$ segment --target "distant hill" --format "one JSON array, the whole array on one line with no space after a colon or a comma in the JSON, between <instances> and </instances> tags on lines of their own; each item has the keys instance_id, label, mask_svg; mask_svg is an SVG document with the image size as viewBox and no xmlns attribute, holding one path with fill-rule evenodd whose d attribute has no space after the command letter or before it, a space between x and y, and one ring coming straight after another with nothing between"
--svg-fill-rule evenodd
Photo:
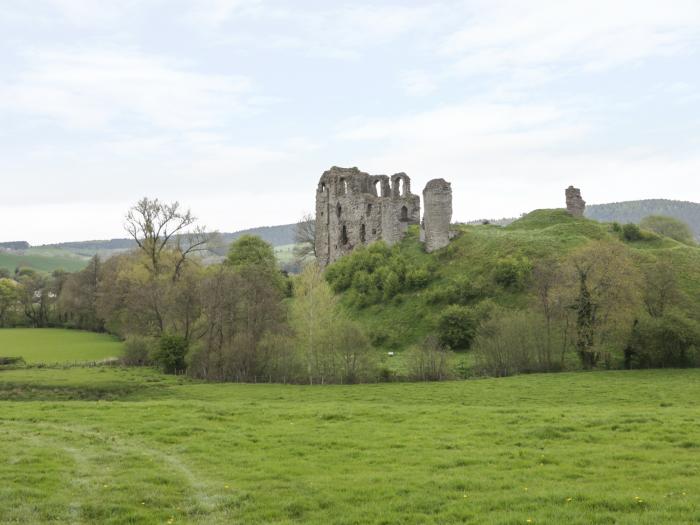
<instances>
[{"instance_id":1,"label":"distant hill","mask_svg":"<svg viewBox=\"0 0 700 525\"><path fill-rule=\"evenodd\" d=\"M651 215L660 215L672 217L681 220L689 225L696 237L700 240L700 204L692 202L661 199L651 199L647 200L631 201L587 206L585 214L587 218L604 222L639 223L643 219Z\"/></svg>"},{"instance_id":2,"label":"distant hill","mask_svg":"<svg viewBox=\"0 0 700 525\"><path fill-rule=\"evenodd\" d=\"M296 224L288 224L284 225L260 227L232 232L219 233L223 244L227 245L243 235L254 235L258 236L275 247L287 245L294 243L294 234ZM54 248L90 256L101 252L129 250L135 246L134 240L126 238L119 238L119 239L67 242L40 246L43 248Z\"/></svg>"},{"instance_id":3,"label":"distant hill","mask_svg":"<svg viewBox=\"0 0 700 525\"><path fill-rule=\"evenodd\" d=\"M133 240L125 238L118 239L80 241L74 242L68 242L32 247L26 241L0 242L0 267L10 272L19 267L26 267L45 272L61 269L71 271L79 270L87 265L88 260L97 253L102 257L108 257L133 248L135 244ZM234 232L221 233L219 246L211 250L217 255L209 260L217 260L217 256L225 255L229 244L244 234L257 235L276 248L281 262L287 262L294 240L296 223L283 225L253 228Z\"/></svg>"}]
</instances>

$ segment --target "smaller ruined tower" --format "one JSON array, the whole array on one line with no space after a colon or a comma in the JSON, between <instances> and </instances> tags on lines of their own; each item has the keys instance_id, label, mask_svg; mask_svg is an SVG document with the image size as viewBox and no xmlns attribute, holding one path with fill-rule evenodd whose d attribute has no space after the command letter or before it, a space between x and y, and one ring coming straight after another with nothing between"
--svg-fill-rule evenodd
<instances>
[{"instance_id":1,"label":"smaller ruined tower","mask_svg":"<svg viewBox=\"0 0 700 525\"><path fill-rule=\"evenodd\" d=\"M452 214L452 197L451 184L441 178L429 181L423 191L423 204L424 208L423 225L425 244L425 248L428 253L449 245L449 231Z\"/></svg>"},{"instance_id":2,"label":"smaller ruined tower","mask_svg":"<svg viewBox=\"0 0 700 525\"><path fill-rule=\"evenodd\" d=\"M576 188L570 185L565 191L566 199L566 206L567 210L572 216L577 217L583 217L585 209L586 203L582 198L580 189Z\"/></svg>"}]
</instances>

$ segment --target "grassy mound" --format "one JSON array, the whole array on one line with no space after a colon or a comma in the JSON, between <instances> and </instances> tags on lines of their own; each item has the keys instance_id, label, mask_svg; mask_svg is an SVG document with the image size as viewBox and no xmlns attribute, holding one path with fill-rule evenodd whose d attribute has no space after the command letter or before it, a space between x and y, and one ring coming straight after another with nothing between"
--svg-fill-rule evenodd
<instances>
[{"instance_id":1,"label":"grassy mound","mask_svg":"<svg viewBox=\"0 0 700 525\"><path fill-rule=\"evenodd\" d=\"M682 292L691 299L700 296L700 247L686 245L658 235L643 233L643 239L631 242L622 240L622 233L613 225L570 216L565 210L536 210L506 227L490 225L457 225L457 234L448 247L427 255L418 239L418 230L415 226L403 241L391 249L394 259L404 261L406 275L413 269L428 271L427 285L420 287L405 286L397 293L366 305L358 305L357 296L353 291L356 286L352 276L346 279L346 283L352 283L348 289L336 289L343 292L343 303L351 314L365 326L378 346L393 350L400 350L417 342L435 330L439 315L447 305L456 302L467 305L471 301L487 299L498 305L509 308L526 308L532 300L532 292L526 288L499 286L496 273L504 260L515 265L523 261L533 264L550 259L562 261L574 250L593 241L612 240L622 242L638 267L643 268L658 261L668 261L672 266ZM362 267L374 249L359 249L328 268L332 276L355 264Z\"/></svg>"},{"instance_id":2,"label":"grassy mound","mask_svg":"<svg viewBox=\"0 0 700 525\"><path fill-rule=\"evenodd\" d=\"M0 523L103 523L107 524L186 523L216 524L231 523L569 523L672 524L700 522L698 462L700 449L695 423L700 415L700 370L675 370L536 375L462 382L311 387L275 385L200 384L151 372L111 369L23 370L0 372L0 465ZM111 391L111 397L89 397L77 392Z\"/></svg>"},{"instance_id":3,"label":"grassy mound","mask_svg":"<svg viewBox=\"0 0 700 525\"><path fill-rule=\"evenodd\" d=\"M22 357L26 363L41 363L48 364L98 361L110 358L119 357L122 352L122 343L108 335L62 329L0 329L0 356L9 357Z\"/></svg>"}]
</instances>

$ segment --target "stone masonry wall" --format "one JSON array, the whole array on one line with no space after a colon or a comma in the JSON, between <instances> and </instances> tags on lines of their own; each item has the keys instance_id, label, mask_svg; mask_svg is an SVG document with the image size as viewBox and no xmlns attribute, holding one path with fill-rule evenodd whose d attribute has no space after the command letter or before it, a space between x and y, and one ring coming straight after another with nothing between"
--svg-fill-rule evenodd
<instances>
[{"instance_id":1,"label":"stone masonry wall","mask_svg":"<svg viewBox=\"0 0 700 525\"><path fill-rule=\"evenodd\" d=\"M442 179L432 179L426 186L423 192L424 213L423 222L423 232L425 243L425 249L429 253L448 245L450 240L449 235L449 231L452 215L452 195L451 184Z\"/></svg>"}]
</instances>

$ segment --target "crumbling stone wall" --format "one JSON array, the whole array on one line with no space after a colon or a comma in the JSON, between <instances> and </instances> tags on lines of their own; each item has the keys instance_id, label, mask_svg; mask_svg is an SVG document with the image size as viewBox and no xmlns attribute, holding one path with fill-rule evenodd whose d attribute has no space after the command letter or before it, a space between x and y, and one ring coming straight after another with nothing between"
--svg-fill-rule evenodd
<instances>
[{"instance_id":1,"label":"crumbling stone wall","mask_svg":"<svg viewBox=\"0 0 700 525\"><path fill-rule=\"evenodd\" d=\"M577 217L583 217L585 209L586 203L582 198L580 189L570 186L565 190L566 200L566 204L567 210L572 216Z\"/></svg>"},{"instance_id":2,"label":"crumbling stone wall","mask_svg":"<svg viewBox=\"0 0 700 525\"><path fill-rule=\"evenodd\" d=\"M423 235L425 243L425 249L429 253L448 245L450 240L449 231L452 214L452 195L451 184L442 179L434 179L428 182L423 192L424 211L423 222Z\"/></svg>"},{"instance_id":3,"label":"crumbling stone wall","mask_svg":"<svg viewBox=\"0 0 700 525\"><path fill-rule=\"evenodd\" d=\"M324 266L336 260L357 246L370 243L377 240L384 240L390 245L402 239L410 224L418 224L420 219L420 197L410 193L410 178L404 173L398 173L390 177L383 175L369 175L355 167L349 168L333 167L321 175L316 194L316 252L319 263Z\"/></svg>"}]
</instances>

